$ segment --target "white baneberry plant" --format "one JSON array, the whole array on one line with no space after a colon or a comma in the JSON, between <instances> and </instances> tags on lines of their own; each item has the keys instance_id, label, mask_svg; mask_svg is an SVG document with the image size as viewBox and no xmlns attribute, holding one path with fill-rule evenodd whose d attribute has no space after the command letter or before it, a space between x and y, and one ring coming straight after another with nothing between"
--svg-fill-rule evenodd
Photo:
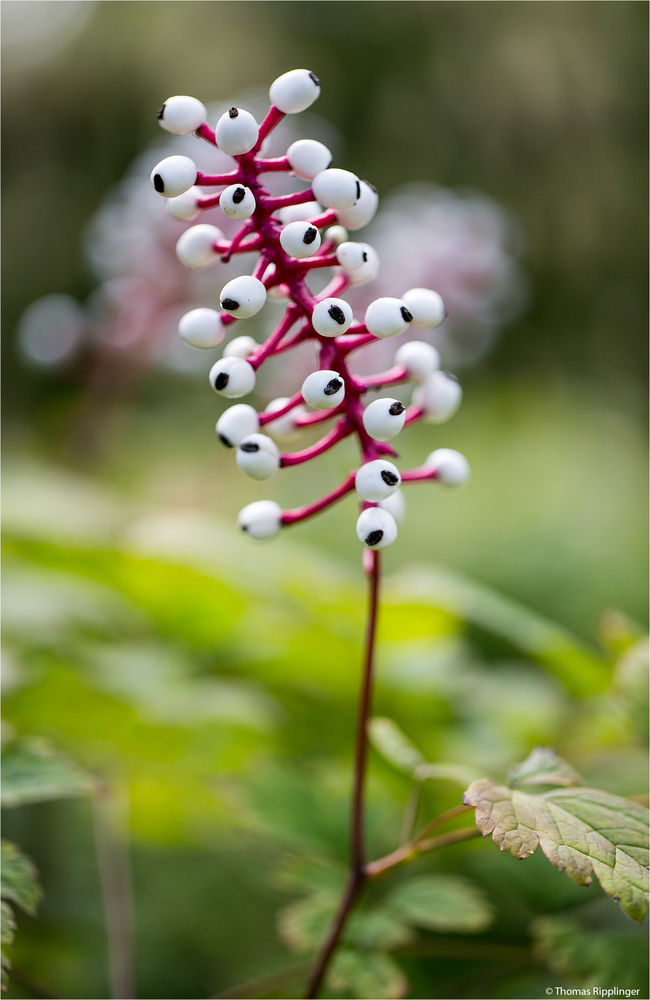
<instances>
[{"instance_id":1,"label":"white baneberry plant","mask_svg":"<svg viewBox=\"0 0 650 1000\"><path fill-rule=\"evenodd\" d=\"M287 302L282 320L262 345L246 334L230 340L208 374L212 389L229 400L240 400L255 389L257 374L264 362L310 340L318 347L319 367L305 378L291 397L273 400L262 413L247 403L235 402L217 421L216 432L222 444L235 450L236 463L244 474L259 482L271 478L279 469L312 461L349 436L357 439L361 463L332 492L301 507L285 511L270 499L251 503L239 513L238 526L253 539L272 539L281 529L311 518L356 490L361 505L355 532L365 549L364 566L370 580L370 603L359 714L352 816L350 877L335 920L313 969L306 995L315 997L356 897L369 873L364 850L364 792L380 570L380 550L395 542L404 508L401 484L433 480L447 487L461 487L469 478L469 463L459 452L444 448L433 451L419 468L400 471L394 461L399 456L389 442L407 426L421 420L439 423L454 415L463 395L456 377L440 370L440 356L432 345L414 338L398 347L391 369L367 377L353 373L351 358L366 346L413 330L435 328L447 315L441 296L429 288L407 288L400 298L381 296L370 303L359 320L343 296L347 288L376 278L380 260L371 245L351 240L348 234L364 227L375 215L379 199L373 186L349 171L332 166L332 155L323 143L303 138L292 143L284 156L268 159L262 154L264 140L285 116L306 110L320 95L320 80L307 69L295 69L277 78L270 88L271 107L260 126L246 109L231 107L211 129L204 104L192 97L176 96L166 101L157 113L162 127L178 135L196 135L234 158L233 171L206 175L185 155L166 156L151 172L151 184L165 199L170 216L183 221L196 221L203 210L219 205L226 216L243 224L231 241L215 226L199 223L183 231L177 244L177 256L190 269L203 269L240 253L260 253L252 274L228 280L220 292L221 311L197 307L182 317L178 333L187 344L205 350L220 346L236 322L258 314L269 297ZM334 425L318 442L302 450L283 454L275 442L331 420ZM288 172L308 184L303 191L271 197L262 178L272 172ZM408 382L416 386L408 408L399 399L381 396L366 404L366 396ZM331 269L331 281L321 293L314 296L306 280L313 270Z\"/></svg>"}]
</instances>

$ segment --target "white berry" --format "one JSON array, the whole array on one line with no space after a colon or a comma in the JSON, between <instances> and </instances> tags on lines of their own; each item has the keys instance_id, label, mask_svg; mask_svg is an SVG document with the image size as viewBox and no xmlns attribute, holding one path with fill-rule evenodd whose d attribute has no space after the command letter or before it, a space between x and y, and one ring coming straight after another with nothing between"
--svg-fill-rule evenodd
<instances>
[{"instance_id":1,"label":"white berry","mask_svg":"<svg viewBox=\"0 0 650 1000\"><path fill-rule=\"evenodd\" d=\"M271 539L277 535L281 527L281 518L282 510L276 502L267 500L260 500L252 503L244 507L239 513L237 522L240 529L255 540Z\"/></svg>"},{"instance_id":2,"label":"white berry","mask_svg":"<svg viewBox=\"0 0 650 1000\"><path fill-rule=\"evenodd\" d=\"M276 444L266 435L259 433L254 433L245 437L237 446L236 461L241 471L254 480L262 481L268 479L277 472L280 466L279 451Z\"/></svg>"},{"instance_id":3,"label":"white berry","mask_svg":"<svg viewBox=\"0 0 650 1000\"><path fill-rule=\"evenodd\" d=\"M175 155L166 158L159 162L153 169L150 176L151 182L157 192L167 198L176 197L182 194L195 184L197 176L196 164L188 156Z\"/></svg>"},{"instance_id":4,"label":"white berry","mask_svg":"<svg viewBox=\"0 0 650 1000\"><path fill-rule=\"evenodd\" d=\"M368 253L363 244L349 241L341 243L337 248L336 255L338 263L347 270L351 271L359 269L364 264L368 262Z\"/></svg>"},{"instance_id":5,"label":"white berry","mask_svg":"<svg viewBox=\"0 0 650 1000\"><path fill-rule=\"evenodd\" d=\"M420 328L431 328L436 327L442 323L446 317L446 312L443 300L437 292L424 288L415 288L407 291L402 297L413 317L413 326Z\"/></svg>"},{"instance_id":6,"label":"white berry","mask_svg":"<svg viewBox=\"0 0 650 1000\"><path fill-rule=\"evenodd\" d=\"M190 346L201 349L211 349L223 342L226 334L226 329L223 324L219 312L209 308L197 308L185 314L179 322L179 335Z\"/></svg>"},{"instance_id":7,"label":"white berry","mask_svg":"<svg viewBox=\"0 0 650 1000\"><path fill-rule=\"evenodd\" d=\"M426 380L440 366L440 355L436 348L424 341L410 341L401 345L395 355L395 363L406 368L409 379L418 382Z\"/></svg>"},{"instance_id":8,"label":"white berry","mask_svg":"<svg viewBox=\"0 0 650 1000\"><path fill-rule=\"evenodd\" d=\"M306 403L317 409L332 409L336 407L343 401L345 394L345 384L338 372L331 370L320 370L312 373L304 380L302 387L302 396Z\"/></svg>"},{"instance_id":9,"label":"white berry","mask_svg":"<svg viewBox=\"0 0 650 1000\"><path fill-rule=\"evenodd\" d=\"M177 95L166 100L157 113L157 117L162 128L173 134L186 136L194 132L206 121L207 115L205 106L195 97Z\"/></svg>"},{"instance_id":10,"label":"white berry","mask_svg":"<svg viewBox=\"0 0 650 1000\"><path fill-rule=\"evenodd\" d=\"M322 213L322 207L317 201L312 201L296 205L287 206L281 209L278 214L281 223L284 227L290 223L298 221L307 221L318 216Z\"/></svg>"},{"instance_id":11,"label":"white berry","mask_svg":"<svg viewBox=\"0 0 650 1000\"><path fill-rule=\"evenodd\" d=\"M411 314L402 300L391 297L381 297L372 302L366 310L364 322L369 332L380 338L387 338L398 335L406 330L411 320Z\"/></svg>"},{"instance_id":12,"label":"white berry","mask_svg":"<svg viewBox=\"0 0 650 1000\"><path fill-rule=\"evenodd\" d=\"M243 439L259 430L259 419L257 411L251 406L247 404L235 404L227 409L218 420L216 426L216 434L222 444L229 448L236 447Z\"/></svg>"},{"instance_id":13,"label":"white berry","mask_svg":"<svg viewBox=\"0 0 650 1000\"><path fill-rule=\"evenodd\" d=\"M223 351L223 357L238 357L246 360L256 350L259 345L255 339L248 335L244 335L235 338L226 345Z\"/></svg>"},{"instance_id":14,"label":"white berry","mask_svg":"<svg viewBox=\"0 0 650 1000\"><path fill-rule=\"evenodd\" d=\"M337 247L348 240L348 233L344 226L335 225L328 228L325 232L325 239L334 243Z\"/></svg>"},{"instance_id":15,"label":"white berry","mask_svg":"<svg viewBox=\"0 0 650 1000\"><path fill-rule=\"evenodd\" d=\"M363 243L361 245L366 253L368 259L360 267L351 270L344 268L350 284L358 286L373 280L376 278L379 272L380 263L378 255L374 249L369 244Z\"/></svg>"},{"instance_id":16,"label":"white berry","mask_svg":"<svg viewBox=\"0 0 650 1000\"><path fill-rule=\"evenodd\" d=\"M361 190L359 178L349 171L338 168L325 169L317 174L312 183L312 190L317 201L325 206L336 210L349 208L361 197Z\"/></svg>"},{"instance_id":17,"label":"white berry","mask_svg":"<svg viewBox=\"0 0 650 1000\"><path fill-rule=\"evenodd\" d=\"M221 291L220 302L222 309L239 318L249 318L259 312L266 300L266 288L260 280L250 275L241 275L228 282Z\"/></svg>"},{"instance_id":18,"label":"white berry","mask_svg":"<svg viewBox=\"0 0 650 1000\"><path fill-rule=\"evenodd\" d=\"M301 407L294 407L292 410L265 425L268 433L275 437L282 439L290 438L296 435L300 428L297 425L295 419L297 412L301 412L305 409ZM271 401L265 408L265 413L271 413L284 407L289 401L289 397L280 397Z\"/></svg>"},{"instance_id":19,"label":"white berry","mask_svg":"<svg viewBox=\"0 0 650 1000\"><path fill-rule=\"evenodd\" d=\"M398 530L395 520L389 512L380 507L372 507L362 511L357 521L356 530L358 538L366 547L374 549L382 549L393 543L397 537Z\"/></svg>"},{"instance_id":20,"label":"white berry","mask_svg":"<svg viewBox=\"0 0 650 1000\"><path fill-rule=\"evenodd\" d=\"M378 196L374 188L367 181L360 181L360 196L354 205L338 212L339 222L350 230L354 231L363 227L369 223L375 215L378 207Z\"/></svg>"},{"instance_id":21,"label":"white berry","mask_svg":"<svg viewBox=\"0 0 650 1000\"><path fill-rule=\"evenodd\" d=\"M236 357L223 357L212 366L209 375L210 384L214 390L227 398L238 398L251 392L255 385L255 371L247 361Z\"/></svg>"},{"instance_id":22,"label":"white berry","mask_svg":"<svg viewBox=\"0 0 650 1000\"><path fill-rule=\"evenodd\" d=\"M329 167L332 157L330 150L323 144L315 140L309 139L300 139L290 145L286 154L290 166L294 174L302 180L311 181L319 173Z\"/></svg>"},{"instance_id":23,"label":"white berry","mask_svg":"<svg viewBox=\"0 0 650 1000\"><path fill-rule=\"evenodd\" d=\"M363 421L365 429L375 440L388 441L397 435L402 429L404 425L406 412L403 404L399 400L391 398L383 398L372 401L366 408L363 414Z\"/></svg>"},{"instance_id":24,"label":"white berry","mask_svg":"<svg viewBox=\"0 0 650 1000\"><path fill-rule=\"evenodd\" d=\"M398 489L390 496L379 502L378 506L392 515L396 523L399 524L403 521L406 513L406 502L402 490Z\"/></svg>"},{"instance_id":25,"label":"white berry","mask_svg":"<svg viewBox=\"0 0 650 1000\"><path fill-rule=\"evenodd\" d=\"M228 218L238 221L242 221L251 217L255 211L256 207L255 197L250 189L240 184L233 184L224 190L220 195L219 206Z\"/></svg>"},{"instance_id":26,"label":"white berry","mask_svg":"<svg viewBox=\"0 0 650 1000\"><path fill-rule=\"evenodd\" d=\"M399 471L395 465L383 459L378 459L361 465L355 476L355 487L360 497L366 501L377 502L391 495L400 486L401 478Z\"/></svg>"},{"instance_id":27,"label":"white berry","mask_svg":"<svg viewBox=\"0 0 650 1000\"><path fill-rule=\"evenodd\" d=\"M215 247L216 243L224 240L224 234L216 227L209 224L199 224L188 229L182 234L176 245L177 256L184 265L192 269L201 269L212 265L219 259L220 253Z\"/></svg>"},{"instance_id":28,"label":"white berry","mask_svg":"<svg viewBox=\"0 0 650 1000\"><path fill-rule=\"evenodd\" d=\"M463 485L470 479L470 466L465 456L453 449L442 448L434 451L427 458L424 465L437 471L436 481L448 487L458 487Z\"/></svg>"},{"instance_id":29,"label":"white berry","mask_svg":"<svg viewBox=\"0 0 650 1000\"><path fill-rule=\"evenodd\" d=\"M220 117L215 128L215 137L218 147L227 154L232 156L239 155L249 152L257 143L259 131L258 125L253 115L243 109L232 107Z\"/></svg>"},{"instance_id":30,"label":"white berry","mask_svg":"<svg viewBox=\"0 0 650 1000\"><path fill-rule=\"evenodd\" d=\"M321 244L320 234L316 227L305 221L295 221L284 227L280 233L280 242L283 249L289 256L300 259L312 256L319 248Z\"/></svg>"},{"instance_id":31,"label":"white berry","mask_svg":"<svg viewBox=\"0 0 650 1000\"><path fill-rule=\"evenodd\" d=\"M328 337L335 337L346 332L352 322L353 316L352 308L345 300L337 298L327 298L317 303L312 313L311 323L317 334Z\"/></svg>"},{"instance_id":32,"label":"white berry","mask_svg":"<svg viewBox=\"0 0 650 1000\"><path fill-rule=\"evenodd\" d=\"M314 73L304 69L295 69L284 74L277 78L272 84L269 91L269 98L272 105L285 114L299 113L309 107L320 96L320 81Z\"/></svg>"},{"instance_id":33,"label":"white berry","mask_svg":"<svg viewBox=\"0 0 650 1000\"><path fill-rule=\"evenodd\" d=\"M460 405L462 397L462 389L456 378L448 372L434 371L423 384L417 387L413 395L413 402L424 410L424 419L429 422L438 423L444 422L456 412Z\"/></svg>"},{"instance_id":34,"label":"white berry","mask_svg":"<svg viewBox=\"0 0 650 1000\"><path fill-rule=\"evenodd\" d=\"M185 193L173 198L167 198L165 201L165 207L167 212L171 217L181 221L191 221L199 215L201 210L197 203L197 199L203 195L199 188L192 186Z\"/></svg>"}]
</instances>

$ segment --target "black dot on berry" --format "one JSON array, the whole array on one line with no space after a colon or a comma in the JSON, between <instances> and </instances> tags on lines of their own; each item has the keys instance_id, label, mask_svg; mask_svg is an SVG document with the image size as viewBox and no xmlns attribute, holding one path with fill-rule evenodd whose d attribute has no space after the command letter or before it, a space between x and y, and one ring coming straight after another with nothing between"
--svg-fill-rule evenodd
<instances>
[{"instance_id":1,"label":"black dot on berry","mask_svg":"<svg viewBox=\"0 0 650 1000\"><path fill-rule=\"evenodd\" d=\"M227 386L229 379L229 374L225 372L220 372L216 377L214 385L217 390L223 390Z\"/></svg>"},{"instance_id":2,"label":"black dot on berry","mask_svg":"<svg viewBox=\"0 0 650 1000\"><path fill-rule=\"evenodd\" d=\"M329 396L334 395L342 387L343 383L341 379L337 378L332 378L327 384L324 389L324 395Z\"/></svg>"},{"instance_id":3,"label":"black dot on berry","mask_svg":"<svg viewBox=\"0 0 650 1000\"><path fill-rule=\"evenodd\" d=\"M384 531L380 529L376 529L368 534L365 540L365 544L368 546L375 546L383 539Z\"/></svg>"},{"instance_id":4,"label":"black dot on berry","mask_svg":"<svg viewBox=\"0 0 650 1000\"><path fill-rule=\"evenodd\" d=\"M363 251L362 254L362 259L364 263L368 261L368 255L366 251Z\"/></svg>"},{"instance_id":5,"label":"black dot on berry","mask_svg":"<svg viewBox=\"0 0 650 1000\"><path fill-rule=\"evenodd\" d=\"M239 110L235 107L231 107L228 112L229 116L231 119L236 118L239 114Z\"/></svg>"},{"instance_id":6,"label":"black dot on berry","mask_svg":"<svg viewBox=\"0 0 650 1000\"><path fill-rule=\"evenodd\" d=\"M356 198L357 202L360 199L361 195L361 188L360 183L357 179L356 186Z\"/></svg>"},{"instance_id":7,"label":"black dot on berry","mask_svg":"<svg viewBox=\"0 0 650 1000\"><path fill-rule=\"evenodd\" d=\"M241 450L248 453L254 453L259 451L260 447L257 443L253 442L245 442L240 445Z\"/></svg>"},{"instance_id":8,"label":"black dot on berry","mask_svg":"<svg viewBox=\"0 0 650 1000\"><path fill-rule=\"evenodd\" d=\"M400 310L402 317L405 322L409 323L412 321L413 317L410 311L403 305Z\"/></svg>"},{"instance_id":9,"label":"black dot on berry","mask_svg":"<svg viewBox=\"0 0 650 1000\"><path fill-rule=\"evenodd\" d=\"M235 300L231 298L226 298L221 301L222 308L228 311L234 311L238 309L241 304Z\"/></svg>"},{"instance_id":10,"label":"black dot on berry","mask_svg":"<svg viewBox=\"0 0 650 1000\"><path fill-rule=\"evenodd\" d=\"M238 187L232 195L232 199L234 204L240 204L243 200L245 196L246 192L244 187Z\"/></svg>"},{"instance_id":11,"label":"black dot on berry","mask_svg":"<svg viewBox=\"0 0 650 1000\"><path fill-rule=\"evenodd\" d=\"M164 184L163 177L158 173L154 175L153 182L155 190L159 193L164 193Z\"/></svg>"},{"instance_id":12,"label":"black dot on berry","mask_svg":"<svg viewBox=\"0 0 650 1000\"><path fill-rule=\"evenodd\" d=\"M160 108L156 114L156 118L159 120L163 119L164 111L167 103L163 103Z\"/></svg>"},{"instance_id":13,"label":"black dot on berry","mask_svg":"<svg viewBox=\"0 0 650 1000\"><path fill-rule=\"evenodd\" d=\"M232 442L225 436L219 432L218 437L219 440L225 447L232 448L233 446Z\"/></svg>"},{"instance_id":14,"label":"black dot on berry","mask_svg":"<svg viewBox=\"0 0 650 1000\"><path fill-rule=\"evenodd\" d=\"M341 325L345 325L345 315L342 309L337 305L331 305L328 310L328 314L337 324Z\"/></svg>"},{"instance_id":15,"label":"black dot on berry","mask_svg":"<svg viewBox=\"0 0 650 1000\"><path fill-rule=\"evenodd\" d=\"M383 469L380 474L383 481L389 486L396 486L399 482L399 477L394 473L389 470Z\"/></svg>"},{"instance_id":16,"label":"black dot on berry","mask_svg":"<svg viewBox=\"0 0 650 1000\"><path fill-rule=\"evenodd\" d=\"M318 231L315 227L311 226L305 231L303 238L303 243L307 245L313 243L316 238Z\"/></svg>"},{"instance_id":17,"label":"black dot on berry","mask_svg":"<svg viewBox=\"0 0 650 1000\"><path fill-rule=\"evenodd\" d=\"M310 78L316 86L320 86L320 81L318 77L312 72L310 72L309 75Z\"/></svg>"},{"instance_id":18,"label":"black dot on berry","mask_svg":"<svg viewBox=\"0 0 650 1000\"><path fill-rule=\"evenodd\" d=\"M389 414L393 416L397 416L404 412L405 407L403 405L400 401L395 401L389 408Z\"/></svg>"}]
</instances>

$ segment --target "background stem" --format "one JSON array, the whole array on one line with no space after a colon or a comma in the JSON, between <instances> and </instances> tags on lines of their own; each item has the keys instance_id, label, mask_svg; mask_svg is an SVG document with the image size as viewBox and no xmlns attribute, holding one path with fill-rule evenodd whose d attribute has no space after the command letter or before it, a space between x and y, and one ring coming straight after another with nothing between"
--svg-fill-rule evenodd
<instances>
[{"instance_id":1,"label":"background stem","mask_svg":"<svg viewBox=\"0 0 650 1000\"><path fill-rule=\"evenodd\" d=\"M380 576L380 552L367 549L371 560L368 573L369 583L369 601L362 680L357 721L354 779L352 802L350 853L350 871L347 885L331 927L310 973L305 998L313 998L317 995L350 913L365 879L364 816L365 783L368 743L367 733L372 696L373 673Z\"/></svg>"}]
</instances>

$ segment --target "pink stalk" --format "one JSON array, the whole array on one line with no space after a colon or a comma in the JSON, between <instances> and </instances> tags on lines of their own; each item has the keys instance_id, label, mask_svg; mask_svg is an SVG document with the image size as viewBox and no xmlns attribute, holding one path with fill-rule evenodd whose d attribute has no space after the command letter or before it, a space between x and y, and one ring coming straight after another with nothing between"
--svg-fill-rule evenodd
<instances>
[{"instance_id":1,"label":"pink stalk","mask_svg":"<svg viewBox=\"0 0 650 1000\"><path fill-rule=\"evenodd\" d=\"M291 328L298 317L298 310L293 307L289 307L283 319L275 330L269 337L266 342L257 349L247 360L256 370L266 358L273 354L280 341ZM302 394L297 394L298 398L294 406L302 400ZM280 415L277 411L274 415L275 418Z\"/></svg>"},{"instance_id":2,"label":"pink stalk","mask_svg":"<svg viewBox=\"0 0 650 1000\"><path fill-rule=\"evenodd\" d=\"M286 115L272 104L260 126L259 131L258 140L253 150L254 153L258 152L261 147L264 140Z\"/></svg>"},{"instance_id":3,"label":"pink stalk","mask_svg":"<svg viewBox=\"0 0 650 1000\"><path fill-rule=\"evenodd\" d=\"M405 418L405 426L409 425L422 419L425 414L423 408L415 404L413 404L407 408Z\"/></svg>"},{"instance_id":4,"label":"pink stalk","mask_svg":"<svg viewBox=\"0 0 650 1000\"><path fill-rule=\"evenodd\" d=\"M336 254L323 254L323 255L306 258L301 259L300 263L301 267L312 269L317 268L337 266L338 260L337 262Z\"/></svg>"},{"instance_id":5,"label":"pink stalk","mask_svg":"<svg viewBox=\"0 0 650 1000\"><path fill-rule=\"evenodd\" d=\"M195 131L195 135L205 140L215 147L217 146L214 130L209 127L206 122L198 127Z\"/></svg>"},{"instance_id":6,"label":"pink stalk","mask_svg":"<svg viewBox=\"0 0 650 1000\"><path fill-rule=\"evenodd\" d=\"M196 186L228 186L241 180L241 171L237 169L230 172L221 174L206 174L199 171L195 182Z\"/></svg>"},{"instance_id":7,"label":"pink stalk","mask_svg":"<svg viewBox=\"0 0 650 1000\"><path fill-rule=\"evenodd\" d=\"M310 187L304 191L286 195L266 199L264 208L269 212L273 212L283 208L306 203L315 200Z\"/></svg>"},{"instance_id":8,"label":"pink stalk","mask_svg":"<svg viewBox=\"0 0 650 1000\"><path fill-rule=\"evenodd\" d=\"M259 173L283 171L288 171L291 169L289 165L288 159L285 155L284 157L273 158L265 160L261 159L256 160Z\"/></svg>"},{"instance_id":9,"label":"pink stalk","mask_svg":"<svg viewBox=\"0 0 650 1000\"><path fill-rule=\"evenodd\" d=\"M283 526L289 526L301 522L318 514L334 504L354 490L355 474L351 473L337 488L330 493L316 501L298 508L284 511L281 517L281 522Z\"/></svg>"},{"instance_id":10,"label":"pink stalk","mask_svg":"<svg viewBox=\"0 0 650 1000\"><path fill-rule=\"evenodd\" d=\"M388 371L370 376L366 376L358 378L358 382L363 391L377 389L392 385L403 383L408 381L408 373L406 367L402 365L398 365Z\"/></svg>"},{"instance_id":11,"label":"pink stalk","mask_svg":"<svg viewBox=\"0 0 650 1000\"><path fill-rule=\"evenodd\" d=\"M310 220L309 220L311 224L320 229L336 224L338 220L337 214L335 210L328 210L321 215ZM314 200L312 195L312 200Z\"/></svg>"},{"instance_id":12,"label":"pink stalk","mask_svg":"<svg viewBox=\"0 0 650 1000\"><path fill-rule=\"evenodd\" d=\"M425 466L422 466L415 469L406 471L401 474L402 482L418 482L435 480L439 474L437 469Z\"/></svg>"},{"instance_id":13,"label":"pink stalk","mask_svg":"<svg viewBox=\"0 0 650 1000\"><path fill-rule=\"evenodd\" d=\"M284 454L280 456L280 466L284 468L301 464L314 458L326 452L341 440L353 433L354 428L350 424L345 416L327 435L314 444L301 451L289 454Z\"/></svg>"}]
</instances>

